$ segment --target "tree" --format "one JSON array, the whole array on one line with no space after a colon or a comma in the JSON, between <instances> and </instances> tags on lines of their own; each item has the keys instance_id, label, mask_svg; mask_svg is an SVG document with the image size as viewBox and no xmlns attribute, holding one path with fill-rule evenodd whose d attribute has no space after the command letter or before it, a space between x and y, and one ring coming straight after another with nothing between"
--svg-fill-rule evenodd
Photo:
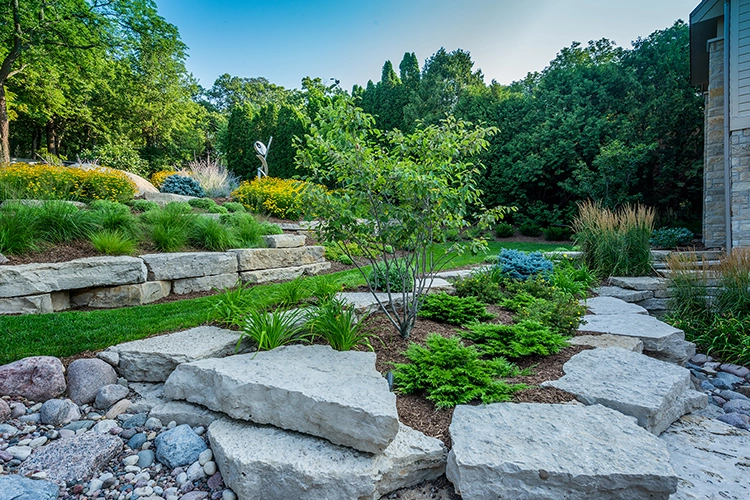
<instances>
[{"instance_id":1,"label":"tree","mask_svg":"<svg viewBox=\"0 0 750 500\"><path fill-rule=\"evenodd\" d=\"M450 258L448 252L439 256L434 252L436 244L444 243L447 230L465 228L471 209L481 209L481 193L477 187L479 169L470 159L487 146L486 138L495 132L493 128L473 127L465 122L449 118L437 124L418 128L409 135L396 130L383 134L374 127L374 118L352 104L351 99L337 99L321 109L303 148L298 149L298 164L311 172L312 178L338 188L330 192L310 190L307 202L323 222L319 229L320 240L334 243L351 258L348 242L357 242L372 266L384 265L386 277L394 270L406 276L413 286L397 291L396 283L386 279L385 287L389 297L389 305L383 304L375 293L376 285L363 269L357 265L385 314L404 338L409 336L423 297L431 286L433 273L445 266ZM492 221L506 210L483 213L483 220ZM397 257L393 252L392 247L403 250L403 256ZM481 247L483 241L476 241L475 249ZM458 244L448 251L462 248Z\"/></svg>"}]
</instances>

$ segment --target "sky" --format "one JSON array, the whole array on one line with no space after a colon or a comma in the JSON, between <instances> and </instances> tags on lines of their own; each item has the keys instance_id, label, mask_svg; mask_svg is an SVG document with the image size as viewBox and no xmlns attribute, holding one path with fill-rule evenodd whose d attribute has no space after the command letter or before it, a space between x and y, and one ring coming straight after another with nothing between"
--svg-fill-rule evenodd
<instances>
[{"instance_id":1,"label":"sky","mask_svg":"<svg viewBox=\"0 0 750 500\"><path fill-rule=\"evenodd\" d=\"M700 2L695 0L347 0L156 0L159 15L178 27L182 39L188 47L187 69L208 89L222 73L243 77L266 77L270 82L289 88L299 88L304 76L340 80L341 87L350 91L354 84L365 86L368 80L379 81L384 61L390 60L396 70L405 52L414 52L421 64L443 46L448 52L460 48L470 53L476 69L482 69L487 85L493 80L504 85L523 78L530 72L542 71L561 49L572 43L607 38L626 48L631 47L631 41L672 25L678 19L688 20L689 14Z\"/></svg>"}]
</instances>

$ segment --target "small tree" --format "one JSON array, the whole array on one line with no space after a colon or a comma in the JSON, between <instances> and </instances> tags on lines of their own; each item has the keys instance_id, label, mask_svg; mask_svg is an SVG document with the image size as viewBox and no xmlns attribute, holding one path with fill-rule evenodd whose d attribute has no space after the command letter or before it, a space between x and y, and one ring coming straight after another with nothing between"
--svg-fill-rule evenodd
<instances>
[{"instance_id":1,"label":"small tree","mask_svg":"<svg viewBox=\"0 0 750 500\"><path fill-rule=\"evenodd\" d=\"M432 285L434 273L445 267L454 252L464 250L462 244L454 244L444 252L436 252L436 244L446 243L445 233L468 227L467 218L472 210L483 212L479 220L484 224L493 223L509 210L505 206L484 212L477 187L478 165L471 160L488 145L485 138L495 132L494 128L472 127L469 123L449 118L436 125L420 127L408 135L396 130L384 134L374 128L374 118L353 105L350 99L340 96L321 109L306 139L306 147L297 150L297 165L306 169L319 181L336 189L326 193L319 191L307 193L307 203L322 222L317 234L322 241L334 243L351 258L349 242L357 243L372 267L380 263L386 277L407 273L404 282L414 283L413 287L400 287L386 279L384 286L390 305L383 304L375 292L375 285L361 266L357 266L386 315L404 338L409 336L424 295ZM483 239L471 241L471 250L478 251L487 247ZM390 272L395 266L397 273Z\"/></svg>"}]
</instances>

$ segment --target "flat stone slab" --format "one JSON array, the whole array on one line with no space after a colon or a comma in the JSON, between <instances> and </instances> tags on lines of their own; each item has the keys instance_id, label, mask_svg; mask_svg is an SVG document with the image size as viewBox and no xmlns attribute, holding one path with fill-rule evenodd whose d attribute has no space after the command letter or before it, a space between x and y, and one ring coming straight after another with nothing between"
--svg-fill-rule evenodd
<instances>
[{"instance_id":1,"label":"flat stone slab","mask_svg":"<svg viewBox=\"0 0 750 500\"><path fill-rule=\"evenodd\" d=\"M0 298L0 315L13 314L40 314L49 313L54 311L53 303L50 294L41 294L39 295L34 295L18 297Z\"/></svg>"},{"instance_id":2,"label":"flat stone slab","mask_svg":"<svg viewBox=\"0 0 750 500\"><path fill-rule=\"evenodd\" d=\"M130 382L162 382L166 380L178 364L209 358L222 358L235 352L236 345L239 337L238 333L210 326L202 326L179 332L124 343L109 348L108 351L116 352L119 356L119 362L117 368L119 374Z\"/></svg>"},{"instance_id":3,"label":"flat stone slab","mask_svg":"<svg viewBox=\"0 0 750 500\"><path fill-rule=\"evenodd\" d=\"M215 459L225 482L242 500L310 499L343 500L377 500L395 490L416 485L423 481L436 479L444 473L446 452L442 442L403 425L399 429L397 436L381 454L373 455L332 444L322 439L269 426L260 426L243 422L222 419L214 422L208 429L208 436Z\"/></svg>"},{"instance_id":4,"label":"flat stone slab","mask_svg":"<svg viewBox=\"0 0 750 500\"><path fill-rule=\"evenodd\" d=\"M632 303L651 298L654 296L653 291L645 290L631 290L615 286L602 286L593 289L594 292L601 297L612 297L620 299L626 302Z\"/></svg>"},{"instance_id":5,"label":"flat stone slab","mask_svg":"<svg viewBox=\"0 0 750 500\"><path fill-rule=\"evenodd\" d=\"M638 338L614 335L604 334L602 335L581 335L573 337L567 341L572 345L579 345L590 346L596 348L600 348L617 347L639 353L643 353L643 342Z\"/></svg>"},{"instance_id":6,"label":"flat stone slab","mask_svg":"<svg viewBox=\"0 0 750 500\"><path fill-rule=\"evenodd\" d=\"M170 294L172 285L170 281L148 281L143 283L113 287L106 287L80 290L70 293L70 301L77 306L86 306L96 308L112 308L141 305L156 301Z\"/></svg>"},{"instance_id":7,"label":"flat stone slab","mask_svg":"<svg viewBox=\"0 0 750 500\"><path fill-rule=\"evenodd\" d=\"M370 314L380 310L380 306L378 300L385 306L390 305L390 301L387 293L381 292L376 292L377 300L371 292L342 292L337 294L337 298L353 306L356 312L360 314ZM397 306L402 303L400 294L393 294Z\"/></svg>"},{"instance_id":8,"label":"flat stone slab","mask_svg":"<svg viewBox=\"0 0 750 500\"><path fill-rule=\"evenodd\" d=\"M748 479L750 471L750 432L742 430L714 419L701 416L685 415L659 437L666 445L671 457L670 461L679 476L677 492L670 498L674 500L717 499L742 500L750 498L750 483Z\"/></svg>"},{"instance_id":9,"label":"flat stone slab","mask_svg":"<svg viewBox=\"0 0 750 500\"><path fill-rule=\"evenodd\" d=\"M251 271L295 267L323 262L325 249L323 246L308 246L295 248L289 247L260 248L248 249L235 249L229 251L236 255L239 271ZM303 236L283 235L277 236L288 236L291 238L304 238Z\"/></svg>"},{"instance_id":10,"label":"flat stone slab","mask_svg":"<svg viewBox=\"0 0 750 500\"><path fill-rule=\"evenodd\" d=\"M212 422L222 417L222 414L215 412L196 404L189 403L182 401L170 401L153 407L148 416L157 418L164 424L174 421L179 425L186 424L192 427L202 426L207 428Z\"/></svg>"},{"instance_id":11,"label":"flat stone slab","mask_svg":"<svg viewBox=\"0 0 750 500\"><path fill-rule=\"evenodd\" d=\"M267 247L272 248L291 248L304 247L306 240L306 236L302 235L278 234L280 235L267 235L262 237Z\"/></svg>"},{"instance_id":12,"label":"flat stone slab","mask_svg":"<svg viewBox=\"0 0 750 500\"><path fill-rule=\"evenodd\" d=\"M611 285L627 289L636 290L648 290L653 291L666 289L668 284L668 280L663 278L651 277L610 277L609 281Z\"/></svg>"},{"instance_id":13,"label":"flat stone slab","mask_svg":"<svg viewBox=\"0 0 750 500\"><path fill-rule=\"evenodd\" d=\"M309 264L293 267L289 267L251 271L244 271L239 273L240 280L244 283L260 284L275 281L290 281L304 275L312 276L331 268L330 262L318 262L320 263Z\"/></svg>"},{"instance_id":14,"label":"flat stone slab","mask_svg":"<svg viewBox=\"0 0 750 500\"><path fill-rule=\"evenodd\" d=\"M161 206L164 206L169 203L174 202L187 202L192 199L197 199L193 196L180 195L171 193L151 192L147 191L143 193L144 199L155 202Z\"/></svg>"},{"instance_id":15,"label":"flat stone slab","mask_svg":"<svg viewBox=\"0 0 750 500\"><path fill-rule=\"evenodd\" d=\"M292 345L271 350L219 359L207 359L179 365L165 383L164 394L169 399L186 400L226 414L233 418L271 425L328 439L333 443L372 453L381 453L397 435L399 426L395 395L389 391L388 381L375 369L375 354L370 352L336 351L329 346L317 345Z\"/></svg>"},{"instance_id":16,"label":"flat stone slab","mask_svg":"<svg viewBox=\"0 0 750 500\"><path fill-rule=\"evenodd\" d=\"M237 272L224 274L207 276L192 278L179 279L172 282L172 289L174 294L185 294L193 292L200 292L214 290L220 290L234 287L237 283L239 279Z\"/></svg>"},{"instance_id":17,"label":"flat stone slab","mask_svg":"<svg viewBox=\"0 0 750 500\"><path fill-rule=\"evenodd\" d=\"M708 404L707 397L704 393L693 390L689 370L681 367L620 348L613 347L583 351L575 355L563 366L564 376L558 380L541 383L546 387L554 387L574 394L578 400L588 405L599 404L636 418L640 426L657 435L661 433L684 414L704 407Z\"/></svg>"},{"instance_id":18,"label":"flat stone slab","mask_svg":"<svg viewBox=\"0 0 750 500\"><path fill-rule=\"evenodd\" d=\"M634 419L602 406L497 403L483 406L458 405L455 409L450 429L453 446L448 458L446 474L464 500L531 499L652 499L667 499L677 489L677 477L669 462L669 455L663 442L635 424Z\"/></svg>"},{"instance_id":19,"label":"flat stone slab","mask_svg":"<svg viewBox=\"0 0 750 500\"><path fill-rule=\"evenodd\" d=\"M177 253L149 254L141 256L148 269L148 279L153 281L166 280L173 280L225 274L238 272L237 256L232 252L179 252Z\"/></svg>"},{"instance_id":20,"label":"flat stone slab","mask_svg":"<svg viewBox=\"0 0 750 500\"><path fill-rule=\"evenodd\" d=\"M612 297L601 296L590 298L582 302L592 314L601 315L624 314L637 314L648 315L648 311L644 308L638 305L627 302L618 298Z\"/></svg>"}]
</instances>

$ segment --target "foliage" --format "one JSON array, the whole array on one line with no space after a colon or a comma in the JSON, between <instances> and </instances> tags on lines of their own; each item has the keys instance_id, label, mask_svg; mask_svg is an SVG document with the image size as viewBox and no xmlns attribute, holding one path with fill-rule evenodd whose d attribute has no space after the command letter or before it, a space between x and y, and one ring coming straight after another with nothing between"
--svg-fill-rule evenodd
<instances>
[{"instance_id":1,"label":"foliage","mask_svg":"<svg viewBox=\"0 0 750 500\"><path fill-rule=\"evenodd\" d=\"M195 221L190 228L189 236L189 240L194 246L208 250L222 252L238 246L238 242L233 233L232 228L222 224L218 221L210 217L199 216Z\"/></svg>"},{"instance_id":2,"label":"foliage","mask_svg":"<svg viewBox=\"0 0 750 500\"><path fill-rule=\"evenodd\" d=\"M450 295L444 292L437 294L431 294L426 296L418 314L419 318L430 319L460 326L469 324L473 322L487 320L495 317L487 311L484 304L479 301L476 297L470 296L462 297Z\"/></svg>"},{"instance_id":3,"label":"foliage","mask_svg":"<svg viewBox=\"0 0 750 500\"><path fill-rule=\"evenodd\" d=\"M160 170L153 173L150 177L150 181L152 185L158 189L161 189L162 185L163 185L165 180L170 176L178 174L175 170Z\"/></svg>"},{"instance_id":4,"label":"foliage","mask_svg":"<svg viewBox=\"0 0 750 500\"><path fill-rule=\"evenodd\" d=\"M208 157L205 159L195 160L188 162L186 173L193 179L197 181L203 189L208 197L214 198L223 197L228 197L233 190L237 188L239 184L239 180L236 175L231 172L221 163L215 159Z\"/></svg>"},{"instance_id":5,"label":"foliage","mask_svg":"<svg viewBox=\"0 0 750 500\"><path fill-rule=\"evenodd\" d=\"M32 165L21 163L15 163L8 166L0 166L0 199L59 199L79 201L106 200L123 202L132 199L136 191L135 186L124 173L107 169L85 169L47 165Z\"/></svg>"},{"instance_id":6,"label":"foliage","mask_svg":"<svg viewBox=\"0 0 750 500\"><path fill-rule=\"evenodd\" d=\"M394 364L394 384L398 391L405 394L425 393L428 400L432 401L438 408L448 408L477 401L487 404L491 403L509 401L515 392L525 389L523 384L510 385L498 379L516 376L521 372L516 366L501 358L482 360L476 348L464 346L456 337L448 339L436 334L429 334L426 339L426 347L412 343L404 354L410 363Z\"/></svg>"},{"instance_id":7,"label":"foliage","mask_svg":"<svg viewBox=\"0 0 750 500\"><path fill-rule=\"evenodd\" d=\"M305 214L304 205L300 194L307 189L320 189L302 181L269 177L249 181L244 181L232 194L232 198L239 202L252 212L272 215L283 219L298 220Z\"/></svg>"},{"instance_id":8,"label":"foliage","mask_svg":"<svg viewBox=\"0 0 750 500\"><path fill-rule=\"evenodd\" d=\"M554 332L567 337L573 335L578 328L586 310L585 305L580 304L578 299L565 291L554 288L544 279L539 277L523 282L512 282L507 284L506 293L506 299L502 302L502 306L515 313L515 321L529 320L536 321L548 327Z\"/></svg>"},{"instance_id":9,"label":"foliage","mask_svg":"<svg viewBox=\"0 0 750 500\"><path fill-rule=\"evenodd\" d=\"M153 241L158 250L165 252L174 252L179 251L187 244L191 230L197 219L197 216L191 213L189 205L185 204L188 208L187 213L179 203L169 203L162 209L146 212L142 217L150 226L150 234Z\"/></svg>"},{"instance_id":10,"label":"foliage","mask_svg":"<svg viewBox=\"0 0 750 500\"><path fill-rule=\"evenodd\" d=\"M40 238L52 243L63 243L84 237L94 229L96 222L92 212L79 209L75 206L64 201L51 200L45 202L37 208L35 215L35 225Z\"/></svg>"},{"instance_id":11,"label":"foliage","mask_svg":"<svg viewBox=\"0 0 750 500\"><path fill-rule=\"evenodd\" d=\"M542 234L542 230L537 223L524 223L519 225L519 231L523 236L534 237L540 236Z\"/></svg>"},{"instance_id":12,"label":"foliage","mask_svg":"<svg viewBox=\"0 0 750 500\"><path fill-rule=\"evenodd\" d=\"M551 226L541 230L544 235L545 240L550 241L559 241L568 240L571 236L571 230L567 227L555 226Z\"/></svg>"},{"instance_id":13,"label":"foliage","mask_svg":"<svg viewBox=\"0 0 750 500\"><path fill-rule=\"evenodd\" d=\"M687 340L696 344L702 352L718 358L728 363L733 363L745 366L750 364L750 315L735 316L731 314L712 314L701 316L689 316L681 317L671 312L665 319L673 326L684 331Z\"/></svg>"},{"instance_id":14,"label":"foliage","mask_svg":"<svg viewBox=\"0 0 750 500\"><path fill-rule=\"evenodd\" d=\"M336 241L334 242L330 242L324 245L325 249L325 257L327 260L336 261L346 265L352 265L353 263L352 257L357 256L363 256L364 252L356 242L344 242ZM379 268L378 272L382 273L385 271ZM380 280L381 284L386 281Z\"/></svg>"},{"instance_id":15,"label":"foliage","mask_svg":"<svg viewBox=\"0 0 750 500\"><path fill-rule=\"evenodd\" d=\"M549 277L549 285L553 288L578 299L585 299L588 294L588 290L598 281L598 276L583 263L576 265L569 259L564 259L556 263L552 273Z\"/></svg>"},{"instance_id":16,"label":"foliage","mask_svg":"<svg viewBox=\"0 0 750 500\"><path fill-rule=\"evenodd\" d=\"M159 208L159 206L156 202L145 200L131 200L126 203L135 211L140 212L146 212L151 210L155 210Z\"/></svg>"},{"instance_id":17,"label":"foliage","mask_svg":"<svg viewBox=\"0 0 750 500\"><path fill-rule=\"evenodd\" d=\"M88 205L91 211L95 221L98 226L105 230L120 231L126 236L135 237L139 236L140 230L137 219L131 212L128 206L120 203L103 200L98 200Z\"/></svg>"},{"instance_id":18,"label":"foliage","mask_svg":"<svg viewBox=\"0 0 750 500\"><path fill-rule=\"evenodd\" d=\"M326 340L332 348L338 351L347 351L359 346L364 346L371 350L370 338L374 335L365 330L364 318L358 318L353 306L341 300L333 299L325 302L313 312L309 320L309 324L312 334Z\"/></svg>"},{"instance_id":19,"label":"foliage","mask_svg":"<svg viewBox=\"0 0 750 500\"><path fill-rule=\"evenodd\" d=\"M89 238L95 249L100 253L108 255L131 255L135 252L136 243L132 238L122 231L115 229L101 229L90 234Z\"/></svg>"},{"instance_id":20,"label":"foliage","mask_svg":"<svg viewBox=\"0 0 750 500\"><path fill-rule=\"evenodd\" d=\"M498 238L507 238L511 237L515 235L516 229L512 224L506 223L501 222L495 226L495 233Z\"/></svg>"},{"instance_id":21,"label":"foliage","mask_svg":"<svg viewBox=\"0 0 750 500\"><path fill-rule=\"evenodd\" d=\"M587 201L579 205L579 213L573 223L575 233L574 240L580 247L587 265L601 275L639 276L648 274L651 270L651 257L649 241L653 232L654 210L647 207L626 205L615 212L603 207L598 203Z\"/></svg>"},{"instance_id":22,"label":"foliage","mask_svg":"<svg viewBox=\"0 0 750 500\"><path fill-rule=\"evenodd\" d=\"M225 326L241 327L244 323L245 319L245 314L253 308L258 308L258 303L259 295L258 289L252 288L238 280L235 287L224 289L216 298L209 311L207 320L211 321L215 321Z\"/></svg>"},{"instance_id":23,"label":"foliage","mask_svg":"<svg viewBox=\"0 0 750 500\"><path fill-rule=\"evenodd\" d=\"M16 255L21 254L38 249L38 237L36 233L36 208L20 204L4 202L0 208L0 253L11 255Z\"/></svg>"},{"instance_id":24,"label":"foliage","mask_svg":"<svg viewBox=\"0 0 750 500\"><path fill-rule=\"evenodd\" d=\"M498 280L493 279L492 273L488 272L475 273L467 277L460 277L453 283L458 297L474 297L482 302L489 304L494 304L500 302L503 296Z\"/></svg>"},{"instance_id":25,"label":"foliage","mask_svg":"<svg viewBox=\"0 0 750 500\"><path fill-rule=\"evenodd\" d=\"M675 227L673 228L661 228L654 231L649 241L652 247L669 249L689 245L694 237L693 233L688 229L680 227Z\"/></svg>"},{"instance_id":26,"label":"foliage","mask_svg":"<svg viewBox=\"0 0 750 500\"><path fill-rule=\"evenodd\" d=\"M295 342L308 341L310 336L304 329L305 312L301 309L293 310L280 310L268 313L257 309L250 309L245 318L245 323L236 346L238 350L243 339L248 336L257 346L258 351L272 349Z\"/></svg>"},{"instance_id":27,"label":"foliage","mask_svg":"<svg viewBox=\"0 0 750 500\"><path fill-rule=\"evenodd\" d=\"M525 253L525 252L509 249L503 249L498 256L497 268L503 276L509 279L524 281L530 278L538 276L546 277L553 269L553 265L551 261L543 256L541 252Z\"/></svg>"},{"instance_id":28,"label":"foliage","mask_svg":"<svg viewBox=\"0 0 750 500\"><path fill-rule=\"evenodd\" d=\"M103 166L118 170L130 172L143 177L147 177L149 173L149 163L141 157L134 144L130 141L124 138L114 142L109 142L101 145L97 145L91 150L82 150L79 156L85 162L95 162Z\"/></svg>"},{"instance_id":29,"label":"foliage","mask_svg":"<svg viewBox=\"0 0 750 500\"><path fill-rule=\"evenodd\" d=\"M239 212L241 213L246 211L244 206L240 203L236 202L226 202L221 205L225 208L231 213Z\"/></svg>"},{"instance_id":30,"label":"foliage","mask_svg":"<svg viewBox=\"0 0 750 500\"><path fill-rule=\"evenodd\" d=\"M372 267L367 279L373 290L396 293L409 292L414 289L414 277L403 262L398 260L380 262ZM355 255L356 254L347 252L345 256Z\"/></svg>"},{"instance_id":31,"label":"foliage","mask_svg":"<svg viewBox=\"0 0 750 500\"><path fill-rule=\"evenodd\" d=\"M475 342L479 351L484 355L495 357L504 356L512 359L535 355L544 356L555 354L568 345L564 337L537 321L525 320L512 325L474 323L468 326L470 332L461 332L461 336Z\"/></svg>"},{"instance_id":32,"label":"foliage","mask_svg":"<svg viewBox=\"0 0 750 500\"><path fill-rule=\"evenodd\" d=\"M186 196L205 197L206 193L201 186L198 181L190 177L175 174L167 178L162 185L160 191L164 193L169 193L182 195Z\"/></svg>"}]
</instances>

